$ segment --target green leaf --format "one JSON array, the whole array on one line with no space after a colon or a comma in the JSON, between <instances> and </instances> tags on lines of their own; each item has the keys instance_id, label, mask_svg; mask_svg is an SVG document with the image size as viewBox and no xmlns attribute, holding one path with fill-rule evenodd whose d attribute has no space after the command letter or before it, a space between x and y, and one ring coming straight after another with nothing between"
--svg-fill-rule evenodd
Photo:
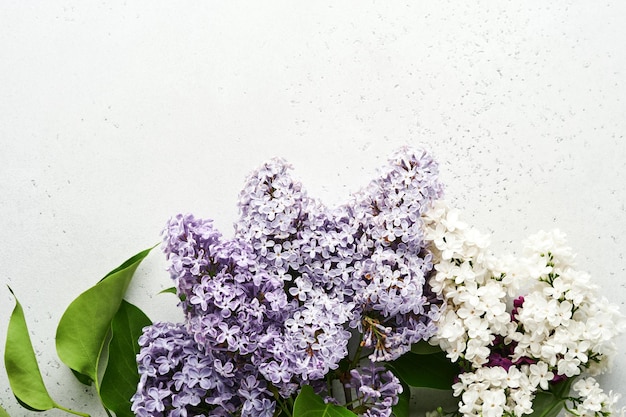
<instances>
[{"instance_id":1,"label":"green leaf","mask_svg":"<svg viewBox=\"0 0 626 417\"><path fill-rule=\"evenodd\" d=\"M344 407L339 406L332 404L326 404L321 397L314 393L313 388L305 384L295 401L293 411L293 417L357 417L354 413Z\"/></svg>"},{"instance_id":2,"label":"green leaf","mask_svg":"<svg viewBox=\"0 0 626 417\"><path fill-rule=\"evenodd\" d=\"M411 346L411 352L415 353L416 354L427 355L435 353L438 353L442 351L440 347L431 345L426 341L421 341L417 343L416 343Z\"/></svg>"},{"instance_id":3,"label":"green leaf","mask_svg":"<svg viewBox=\"0 0 626 417\"><path fill-rule=\"evenodd\" d=\"M459 374L460 370L457 364L453 363L445 356L445 351L427 355L422 355L408 352L388 365L400 380L413 387L424 387L447 390L451 389L455 377Z\"/></svg>"},{"instance_id":4,"label":"green leaf","mask_svg":"<svg viewBox=\"0 0 626 417\"><path fill-rule=\"evenodd\" d=\"M539 390L536 395L533 401L533 412L528 416L533 417L557 417L563 408L573 382L577 378L568 378L566 380L551 386L549 391Z\"/></svg>"},{"instance_id":5,"label":"green leaf","mask_svg":"<svg viewBox=\"0 0 626 417\"><path fill-rule=\"evenodd\" d=\"M69 368L93 381L98 382L98 367L102 351L110 330L111 322L119 307L134 273L140 263L148 254L152 247L137 254L112 271L94 286L84 292L69 305L62 317L57 328L56 339L57 355Z\"/></svg>"},{"instance_id":6,"label":"green leaf","mask_svg":"<svg viewBox=\"0 0 626 417\"><path fill-rule=\"evenodd\" d=\"M89 376L85 375L82 374L72 369L71 370L71 371L78 381L85 385L91 385L93 381L91 380Z\"/></svg>"},{"instance_id":7,"label":"green leaf","mask_svg":"<svg viewBox=\"0 0 626 417\"><path fill-rule=\"evenodd\" d=\"M177 290L176 287L170 287L163 290L158 293L159 294L171 293L175 295L177 294Z\"/></svg>"},{"instance_id":8,"label":"green leaf","mask_svg":"<svg viewBox=\"0 0 626 417\"><path fill-rule=\"evenodd\" d=\"M112 335L109 345L109 360L103 378L100 391L100 396L104 405L110 410L114 411L117 417L134 417L134 413L130 409L131 404L130 399L136 391L139 380L136 359L139 349L138 339L142 333L143 328L151 324L151 320L137 307L127 301L123 300L111 323Z\"/></svg>"},{"instance_id":9,"label":"green leaf","mask_svg":"<svg viewBox=\"0 0 626 417\"><path fill-rule=\"evenodd\" d=\"M130 267L134 264L139 263L147 256L152 249L159 245L158 243L153 246L141 252L140 252L128 259L119 266L104 276L101 281L114 274Z\"/></svg>"},{"instance_id":10,"label":"green leaf","mask_svg":"<svg viewBox=\"0 0 626 417\"><path fill-rule=\"evenodd\" d=\"M51 398L44 384L29 335L22 307L16 297L16 304L9 321L7 332L4 360L7 374L11 388L18 401L26 407L38 411L48 410L56 407L56 403ZM15 296L11 288L9 290Z\"/></svg>"},{"instance_id":11,"label":"green leaf","mask_svg":"<svg viewBox=\"0 0 626 417\"><path fill-rule=\"evenodd\" d=\"M4 410L4 407L3 409L1 405L0 407L0 417L10 417L8 413Z\"/></svg>"}]
</instances>

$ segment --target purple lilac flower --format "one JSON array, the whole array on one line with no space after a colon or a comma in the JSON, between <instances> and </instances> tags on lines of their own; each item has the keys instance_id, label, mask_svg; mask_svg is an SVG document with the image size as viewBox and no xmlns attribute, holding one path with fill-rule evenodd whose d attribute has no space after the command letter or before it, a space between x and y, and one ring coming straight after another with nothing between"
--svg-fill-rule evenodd
<instances>
[{"instance_id":1,"label":"purple lilac flower","mask_svg":"<svg viewBox=\"0 0 626 417\"><path fill-rule=\"evenodd\" d=\"M165 251L170 262L170 271L177 285L178 293L183 297L182 306L186 314L188 330L198 344L206 350L217 350L235 352L245 355L255 353L258 343L258 337L266 332L268 327L281 326L286 316L292 308L283 289L283 281L259 268L253 257L251 245L239 239L222 241L220 233L213 229L211 221L196 220L190 215L173 217L165 231ZM200 249L190 251L188 241L193 241ZM194 262L186 263L190 253L195 254Z\"/></svg>"},{"instance_id":2,"label":"purple lilac flower","mask_svg":"<svg viewBox=\"0 0 626 417\"><path fill-rule=\"evenodd\" d=\"M389 417L392 412L392 407L397 404L399 396L403 391L402 385L392 372L374 363L350 371L351 378L348 387L353 388L356 392L357 397L353 409L359 415L366 417Z\"/></svg>"},{"instance_id":3,"label":"purple lilac flower","mask_svg":"<svg viewBox=\"0 0 626 417\"><path fill-rule=\"evenodd\" d=\"M431 336L435 330L433 322L439 315L441 302L430 289L426 279L433 269L432 256L425 248L421 216L428 208L433 200L442 196L442 186L438 180L438 168L434 160L424 151L401 148L391 159L378 178L370 183L368 187L355 196L351 215L358 220L356 237L361 244L362 261L356 266L351 283L353 299L357 306L355 317L351 325L358 328L364 335L364 346L374 348L371 360L393 360L410 349L411 344Z\"/></svg>"},{"instance_id":4,"label":"purple lilac flower","mask_svg":"<svg viewBox=\"0 0 626 417\"><path fill-rule=\"evenodd\" d=\"M239 198L240 219L235 226L237 235L251 244L259 267L264 268L276 274L286 281L291 281L293 271L298 269L302 264L299 234L316 222L315 202L307 196L300 183L293 180L289 174L290 167L284 160L275 158L263 165L249 176Z\"/></svg>"},{"instance_id":5,"label":"purple lilac flower","mask_svg":"<svg viewBox=\"0 0 626 417\"><path fill-rule=\"evenodd\" d=\"M294 312L292 316L286 319L282 332L278 337L265 339L261 346L273 355L271 359L260 365L260 372L275 385L281 388L281 393L285 396L291 395L298 386L300 381L318 380L323 378L332 370L337 369L339 362L348 355L347 346L351 333L338 324L347 321L345 316L349 313L345 306L338 303L322 292L315 294L309 292L309 297L302 307Z\"/></svg>"},{"instance_id":6,"label":"purple lilac flower","mask_svg":"<svg viewBox=\"0 0 626 417\"><path fill-rule=\"evenodd\" d=\"M279 388L282 395L289 396L305 381L321 379L331 370L337 369L340 360L347 356L347 347L350 334L343 325L350 320L353 304L337 297L329 280L322 282L318 276L330 277L329 271L333 271L331 259L324 264L319 261L324 251L328 251L326 244L331 238L324 227L327 223L322 206L307 196L300 183L293 180L288 173L289 166L282 160L275 158L250 175L240 197L240 219L236 225L236 235L240 239L251 243L257 268L283 283L283 290L292 309L287 311L281 326L276 328L275 336L262 339L259 346L269 354L259 366L266 378Z\"/></svg>"},{"instance_id":7,"label":"purple lilac flower","mask_svg":"<svg viewBox=\"0 0 626 417\"><path fill-rule=\"evenodd\" d=\"M229 416L238 411L244 416L272 415L275 407L274 401L265 381L250 364L239 367L232 359L232 356L222 352L202 351L182 324L156 323L145 328L139 342L141 349L137 357L140 380L136 394L132 398L132 411L139 417Z\"/></svg>"},{"instance_id":8,"label":"purple lilac flower","mask_svg":"<svg viewBox=\"0 0 626 417\"><path fill-rule=\"evenodd\" d=\"M244 415L259 415L258 407L273 411L274 403L268 393L266 380L259 374L258 366L267 360L268 351L261 349L263 337L274 332L274 328L281 326L290 308L281 280L269 275L259 268L251 257L251 246L238 239L224 241L214 228L211 221L196 219L190 215L184 216L180 215L170 220L164 234L164 249L170 263L170 271L175 282L186 318L185 328L194 343L191 349L202 361L191 358L187 363L188 371L173 376L177 389L184 387L199 387L204 390L201 394L178 396L178 401L201 401L212 406L212 413L233 413L238 410ZM251 378L255 379L261 391L250 392ZM238 381L246 381L248 388L237 388ZM167 356L158 359L167 363Z\"/></svg>"},{"instance_id":9,"label":"purple lilac flower","mask_svg":"<svg viewBox=\"0 0 626 417\"><path fill-rule=\"evenodd\" d=\"M222 236L213 226L212 220L195 219L193 215L184 215L180 214L168 221L164 232L163 249L169 262L169 270L177 288L179 297L181 296L183 309L187 310L189 306L188 300L193 296L193 289L197 276L208 271L210 259L214 257L214 247Z\"/></svg>"},{"instance_id":10,"label":"purple lilac flower","mask_svg":"<svg viewBox=\"0 0 626 417\"><path fill-rule=\"evenodd\" d=\"M196 384L182 384L187 377L183 372L184 365L194 356L193 340L187 333L182 325L163 323L156 323L151 326L146 327L143 334L139 339L141 350L137 358L140 380L136 394L131 398L132 403L131 410L139 417L153 416L157 417L169 415L170 411L176 412L177 415L184 416L190 411L198 415L209 415L201 412L200 398L206 396L206 391Z\"/></svg>"},{"instance_id":11,"label":"purple lilac flower","mask_svg":"<svg viewBox=\"0 0 626 417\"><path fill-rule=\"evenodd\" d=\"M409 349L411 344L430 336L435 332L433 321L438 316L441 302L429 289L426 278L432 269L432 257L424 247L421 216L432 200L441 196L442 187L437 178L437 165L426 152L403 148L396 153L378 178L361 192L355 195L350 203L331 210L307 196L301 185L290 177L288 165L280 158L270 161L250 176L240 197L240 219L236 226L238 237L251 242L257 262L269 272L284 280L290 296L304 309L320 290L328 294L327 302L336 304L334 308L350 306L350 313L337 316L348 320L331 323L336 329L348 324L364 333L365 346L374 350L371 360L388 360L396 358ZM294 369L293 373L308 378L307 374Z\"/></svg>"}]
</instances>

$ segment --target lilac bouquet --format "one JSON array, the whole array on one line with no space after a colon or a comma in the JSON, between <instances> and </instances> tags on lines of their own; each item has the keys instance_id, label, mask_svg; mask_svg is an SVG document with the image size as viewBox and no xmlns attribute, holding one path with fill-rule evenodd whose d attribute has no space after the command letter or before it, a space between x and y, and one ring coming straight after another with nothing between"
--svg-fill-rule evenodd
<instances>
[{"instance_id":1,"label":"lilac bouquet","mask_svg":"<svg viewBox=\"0 0 626 417\"><path fill-rule=\"evenodd\" d=\"M273 159L249 175L239 197L239 215L232 238L225 238L210 220L183 213L170 219L163 232L163 247L174 286L165 291L175 293L184 315L183 323L152 322L137 308L123 299L135 269L150 249L132 257L72 302L57 328L57 353L82 382L94 385L108 415L123 417L232 417L413 416L411 405L429 399L414 396L413 387L447 390L459 400L449 411L439 407L429 415L519 417L526 415L553 417L564 410L577 417L606 417L614 412L618 394L604 392L593 377L607 370L615 350L614 340L626 327L622 314L597 294L588 274L575 269L574 257L560 232L540 233L528 239L520 256L497 256L489 250L489 238L460 220L458 212L443 201L437 163L422 149L403 148L394 153L375 179L341 206L330 208L308 195L283 159ZM19 301L10 321L5 362L13 393L23 405L38 411L56 408L81 416L86 414L65 408L50 398L41 378Z\"/></svg>"}]
</instances>

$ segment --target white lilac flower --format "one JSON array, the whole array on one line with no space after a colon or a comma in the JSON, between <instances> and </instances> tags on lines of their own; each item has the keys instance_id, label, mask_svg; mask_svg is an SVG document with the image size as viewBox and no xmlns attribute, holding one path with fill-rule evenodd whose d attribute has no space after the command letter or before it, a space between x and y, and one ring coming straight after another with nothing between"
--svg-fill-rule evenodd
<instances>
[{"instance_id":1,"label":"white lilac flower","mask_svg":"<svg viewBox=\"0 0 626 417\"><path fill-rule=\"evenodd\" d=\"M573 406L570 410L578 416L592 417L601 417L613 414L619 414L624 415L625 409L618 410L614 407L621 396L612 392L606 393L602 390L596 380L591 377L580 379L574 383L572 387L577 396L569 398L573 402Z\"/></svg>"},{"instance_id":2,"label":"white lilac flower","mask_svg":"<svg viewBox=\"0 0 626 417\"><path fill-rule=\"evenodd\" d=\"M510 337L517 342L515 357L534 357L550 364L553 373L563 376L572 377L588 369L594 373L602 371L615 349L613 339L624 330L624 319L617 308L598 296L595 286L591 284L589 275L574 268L574 256L570 248L565 245L565 236L556 230L551 233L541 232L529 238L526 242L525 255L539 264L542 260L544 267L535 269L536 275L530 277L534 283L521 306L517 309L515 317L518 327Z\"/></svg>"},{"instance_id":3,"label":"white lilac flower","mask_svg":"<svg viewBox=\"0 0 626 417\"><path fill-rule=\"evenodd\" d=\"M549 384L553 379L555 375L554 373L550 371L547 363L541 361L536 363L530 364L528 368L528 374L530 382L533 386L537 386L544 390L548 390Z\"/></svg>"},{"instance_id":4,"label":"white lilac flower","mask_svg":"<svg viewBox=\"0 0 626 417\"><path fill-rule=\"evenodd\" d=\"M502 281L504 271L498 269L498 264L494 256L488 252L488 238L461 222L456 211L448 208L444 202L438 201L431 210L424 215L426 227L426 239L433 253L436 273L430 278L432 288L443 297L448 311L438 322L439 330L431 342L439 344L447 353L449 358L456 360L461 357L471 363L473 367L478 368L488 363L491 352L490 346L497 336L506 336L510 317L507 308L507 291Z\"/></svg>"},{"instance_id":5,"label":"white lilac flower","mask_svg":"<svg viewBox=\"0 0 626 417\"><path fill-rule=\"evenodd\" d=\"M454 385L454 395L461 398L458 410L465 415L494 415L501 413L519 416L532 413L532 400L538 390L548 390L552 384L585 372L595 374L603 371L615 350L613 339L624 330L624 319L615 306L597 296L588 274L574 269L574 256L561 232L541 232L527 239L522 258L508 257L496 258L488 249L488 239L461 222L457 213L439 200L425 216L426 238L432 253L436 272L430 279L432 289L444 298L446 311L439 319L437 334L430 340L445 351L449 359L460 364L459 382ZM504 382L493 369L509 372L502 392ZM592 407L579 405L581 415L585 415ZM506 404L502 402L502 394L506 394Z\"/></svg>"},{"instance_id":6,"label":"white lilac flower","mask_svg":"<svg viewBox=\"0 0 626 417\"><path fill-rule=\"evenodd\" d=\"M482 400L481 415L485 417L499 417L503 415L506 405L507 396L504 389L494 389L485 391L482 396Z\"/></svg>"}]
</instances>

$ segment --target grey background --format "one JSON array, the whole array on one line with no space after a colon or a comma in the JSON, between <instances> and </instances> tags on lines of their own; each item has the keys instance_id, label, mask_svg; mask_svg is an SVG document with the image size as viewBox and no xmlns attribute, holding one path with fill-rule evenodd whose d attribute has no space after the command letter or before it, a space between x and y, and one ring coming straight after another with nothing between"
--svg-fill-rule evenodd
<instances>
[{"instance_id":1,"label":"grey background","mask_svg":"<svg viewBox=\"0 0 626 417\"><path fill-rule=\"evenodd\" d=\"M236 200L246 174L273 155L288 158L310 194L336 205L369 180L391 151L402 144L425 144L439 160L448 201L464 211L466 221L493 235L493 248L500 252L519 250L521 239L541 229L559 228L567 233L581 268L592 273L602 293L625 311L625 192L624 185L626 116L626 3L569 1L379 2L158 2L1 1L0 8L0 228L5 238L0 246L0 282L12 286L23 305L49 392L60 404L104 416L90 390L78 384L57 359L54 348L55 325L71 300L132 254L157 243L166 219L181 211L212 218L227 236L237 215ZM130 300L144 309L153 320L176 320L180 317L172 298L155 293L170 285L162 255L155 250L140 268L130 290ZM602 378L603 388L624 392L626 355L623 349L616 358L613 373ZM0 402L12 416L26 415L13 400L4 371L0 373ZM0 286L0 338L4 341L13 299L4 285ZM41 416L66 415L52 410Z\"/></svg>"}]
</instances>

